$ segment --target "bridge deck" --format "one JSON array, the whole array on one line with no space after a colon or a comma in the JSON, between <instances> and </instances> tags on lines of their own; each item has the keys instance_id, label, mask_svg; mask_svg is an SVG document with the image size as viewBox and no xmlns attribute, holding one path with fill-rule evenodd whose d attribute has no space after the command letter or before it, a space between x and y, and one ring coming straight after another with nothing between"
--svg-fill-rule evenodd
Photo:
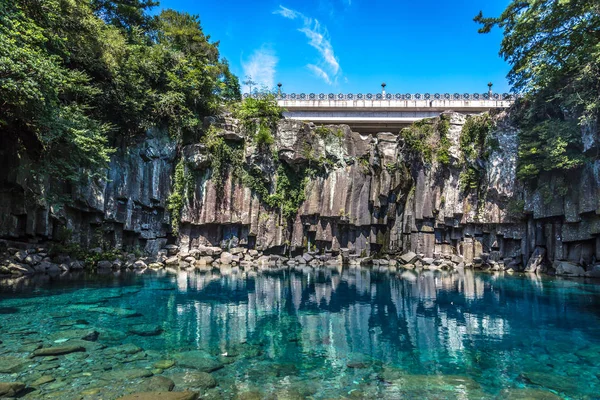
<instances>
[{"instance_id":1,"label":"bridge deck","mask_svg":"<svg viewBox=\"0 0 600 400\"><path fill-rule=\"evenodd\" d=\"M284 115L289 118L323 124L348 124L354 130L364 133L370 133L382 131L397 131L421 119L435 117L446 111L452 111L467 114L476 114L495 109L505 109L511 106L515 100L505 95L497 98L467 99L462 96L458 99L405 99L385 99L347 99L320 99L278 98L278 104L287 110Z\"/></svg>"}]
</instances>

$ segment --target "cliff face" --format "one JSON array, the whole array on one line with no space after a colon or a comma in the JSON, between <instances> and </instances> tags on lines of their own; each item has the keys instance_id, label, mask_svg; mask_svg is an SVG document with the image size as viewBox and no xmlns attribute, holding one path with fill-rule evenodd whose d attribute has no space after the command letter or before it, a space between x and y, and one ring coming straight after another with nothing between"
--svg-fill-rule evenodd
<instances>
[{"instance_id":1,"label":"cliff face","mask_svg":"<svg viewBox=\"0 0 600 400\"><path fill-rule=\"evenodd\" d=\"M176 149L175 144L159 132L150 131L143 142L118 149L111 161L105 182L88 182L76 188L61 187L65 197L71 199L66 206L57 206L43 196L51 185L57 186L56 182L38 182L28 173L26 161L13 162L8 170L15 172L0 175L0 236L9 239L26 239L33 242L48 239L60 239L66 235L73 241L88 247L102 246L139 248L153 254L166 244L169 220L165 210L166 200L170 192ZM16 158L11 153L5 160Z\"/></svg>"},{"instance_id":2,"label":"cliff face","mask_svg":"<svg viewBox=\"0 0 600 400\"><path fill-rule=\"evenodd\" d=\"M56 238L62 225L72 230L74 241L93 246L103 242L109 246L138 247L153 255L167 243L177 243L184 252L203 246L246 247L267 253L292 254L310 251L340 252L346 259L373 255L398 254L412 251L426 258L456 258L454 262L479 265L488 262L496 268L543 270L552 262L562 260L580 264L590 272L600 255L600 163L589 164L569 178L567 191L555 189L561 183L551 176L544 190L528 191L518 184L515 176L518 140L517 131L500 115L491 134L496 144L470 167L478 173L478 185L469 187L460 141L466 116L450 112L444 116L448 122L448 162L421 162L398 134L361 135L345 126L317 127L313 124L289 120L280 121L269 149L256 144L252 135L229 117L208 118L206 123L229 144L240 150L244 168L262 177L267 193L259 193L247 183L233 165L222 167L223 173L215 177L211 167L214 158L204 144L188 145L178 150L184 162L187 186L184 194L178 236L172 236L166 202L171 192L177 155L176 144L161 132L149 132L145 141L118 150L112 159L106 183L85 185L68 193L75 201L60 210L40 201L31 202L30 198L40 198L41 189L33 196L27 196L28 181L25 174L11 173L3 177L0 207L0 236L17 239ZM289 218L282 204L268 204L264 197L275 192L282 181L282 168L306 179L299 186L305 194L295 217ZM572 269L574 265L555 263L555 268ZM10 170L20 171L18 161Z\"/></svg>"}]
</instances>

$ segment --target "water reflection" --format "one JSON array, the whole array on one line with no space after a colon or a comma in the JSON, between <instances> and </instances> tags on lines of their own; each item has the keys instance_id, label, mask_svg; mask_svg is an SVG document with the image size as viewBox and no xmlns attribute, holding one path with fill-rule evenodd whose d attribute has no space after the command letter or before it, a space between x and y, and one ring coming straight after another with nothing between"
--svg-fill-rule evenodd
<instances>
[{"instance_id":1,"label":"water reflection","mask_svg":"<svg viewBox=\"0 0 600 400\"><path fill-rule=\"evenodd\" d=\"M80 290L102 291L109 287L136 287L128 296L101 297L101 301L111 306L139 310L148 322L159 322L165 329L161 336L144 338L143 348L170 352L185 349L202 349L221 354L234 354L243 345L250 344L257 347L257 356L232 372L238 379L250 377L254 369L266 368L263 363L292 364L303 377L333 381L331 388L351 390L356 380L356 365L363 363L380 368L392 366L415 375L441 374L466 376L476 381L489 393L499 393L500 389L531 384L531 373L551 373L558 377L572 376L574 369L581 367L582 358L568 359L577 349L600 348L598 308L600 289L592 283L548 278L475 273L471 270L453 271L374 270L369 268L301 268L262 270L236 268L202 271L149 271L141 275L121 273L102 277L85 275L39 280L6 280L0 282L0 294L6 298L18 295L21 299L52 294L56 298L63 295L70 299ZM581 390L598 387L597 366L588 366L586 373L593 377ZM123 319L113 322L112 329L127 331Z\"/></svg>"}]
</instances>

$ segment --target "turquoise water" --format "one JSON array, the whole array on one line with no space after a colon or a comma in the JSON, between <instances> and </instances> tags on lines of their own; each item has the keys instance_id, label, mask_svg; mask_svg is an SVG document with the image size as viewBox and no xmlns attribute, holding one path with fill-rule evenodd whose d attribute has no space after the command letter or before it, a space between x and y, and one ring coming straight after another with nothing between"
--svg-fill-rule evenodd
<instances>
[{"instance_id":1,"label":"turquoise water","mask_svg":"<svg viewBox=\"0 0 600 400\"><path fill-rule=\"evenodd\" d=\"M194 389L207 399L385 398L394 399L557 399L600 399L600 286L592 281L454 272L380 272L367 269L291 269L258 272L233 269L228 271L192 272L164 271L97 276L72 274L65 277L0 281L0 382L21 381L30 385L23 398L112 399L131 392L168 389L172 380L176 391ZM28 357L40 347L72 345L86 348L68 355Z\"/></svg>"}]
</instances>

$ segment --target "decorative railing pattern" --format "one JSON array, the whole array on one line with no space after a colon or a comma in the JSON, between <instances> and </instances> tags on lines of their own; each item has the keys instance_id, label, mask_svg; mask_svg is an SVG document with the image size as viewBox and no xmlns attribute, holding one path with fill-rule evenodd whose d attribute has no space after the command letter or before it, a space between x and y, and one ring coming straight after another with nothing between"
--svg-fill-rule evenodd
<instances>
[{"instance_id":1,"label":"decorative railing pattern","mask_svg":"<svg viewBox=\"0 0 600 400\"><path fill-rule=\"evenodd\" d=\"M456 93L452 94L448 93L436 93L432 94L428 93L417 93L413 94L409 93L404 94L398 93L385 93L350 94L318 93L307 93L282 93L276 95L277 99L286 100L304 101L325 100L329 100L333 101L338 100L497 100L514 101L518 96L508 93L492 93L491 95L488 93L462 93L464 94ZM258 98L265 94L259 93L252 94L246 93L242 96L245 98L251 97Z\"/></svg>"}]
</instances>

